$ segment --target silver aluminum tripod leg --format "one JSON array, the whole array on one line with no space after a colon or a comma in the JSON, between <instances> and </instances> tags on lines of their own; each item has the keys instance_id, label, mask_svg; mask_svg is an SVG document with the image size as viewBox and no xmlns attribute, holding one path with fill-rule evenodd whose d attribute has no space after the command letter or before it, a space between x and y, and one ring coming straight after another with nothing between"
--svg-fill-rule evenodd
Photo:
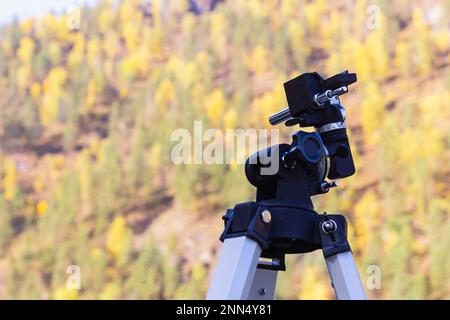
<instances>
[{"instance_id":1,"label":"silver aluminum tripod leg","mask_svg":"<svg viewBox=\"0 0 450 320\"><path fill-rule=\"evenodd\" d=\"M352 253L349 251L334 255L326 259L327 268L336 294L336 298L340 300L363 300L367 299Z\"/></svg>"},{"instance_id":2,"label":"silver aluminum tripod leg","mask_svg":"<svg viewBox=\"0 0 450 320\"><path fill-rule=\"evenodd\" d=\"M261 249L257 242L243 236L241 237L225 239L223 246L216 265L216 268L213 274L209 289L207 293L206 299L211 300L239 300L248 298L257 267L259 258L261 253Z\"/></svg>"},{"instance_id":3,"label":"silver aluminum tripod leg","mask_svg":"<svg viewBox=\"0 0 450 320\"><path fill-rule=\"evenodd\" d=\"M274 270L263 269L257 268L256 271L251 288L248 298L250 300L272 300L274 297L278 271Z\"/></svg>"},{"instance_id":4,"label":"silver aluminum tripod leg","mask_svg":"<svg viewBox=\"0 0 450 320\"><path fill-rule=\"evenodd\" d=\"M276 283L277 271L257 268L261 252L261 249L257 242L243 236L244 237L230 238L225 240L220 254L217 263L206 298L209 300L245 300L249 299L268 300L273 299ZM332 283L336 293L336 298L342 300L365 300L366 297L352 253L350 251L334 255L326 259L328 269Z\"/></svg>"},{"instance_id":5,"label":"silver aluminum tripod leg","mask_svg":"<svg viewBox=\"0 0 450 320\"><path fill-rule=\"evenodd\" d=\"M274 294L276 282L276 271L257 268L261 252L261 249L257 242L243 236L244 237L230 238L225 240L217 262L207 294L206 299L211 300L236 300L259 299L272 299Z\"/></svg>"}]
</instances>

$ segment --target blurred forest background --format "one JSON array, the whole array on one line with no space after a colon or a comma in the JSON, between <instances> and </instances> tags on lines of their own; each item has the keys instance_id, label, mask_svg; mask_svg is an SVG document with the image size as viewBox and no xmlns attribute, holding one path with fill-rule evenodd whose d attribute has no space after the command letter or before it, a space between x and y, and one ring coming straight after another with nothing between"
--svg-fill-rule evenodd
<instances>
[{"instance_id":1,"label":"blurred forest background","mask_svg":"<svg viewBox=\"0 0 450 320\"><path fill-rule=\"evenodd\" d=\"M381 269L381 289L368 291L369 298L420 299L450 299L450 149L450 35L450 1L291 0L156 1L101 1L97 6L82 9L80 30L70 30L66 14L52 14L1 25L0 29L0 298L25 299L144 299L203 298L220 244L221 214L235 203L254 199L254 191L245 178L242 165L173 165L170 158L172 131L177 128L193 129L193 120L203 120L203 128L271 128L266 118L286 105L282 83L303 72L316 71L328 76L347 69L358 74L358 82L342 100L347 109L349 132L358 173L342 181L340 188L315 199L317 211L344 212L350 222L349 236L364 283L370 275L366 271L371 264ZM281 274L276 294L279 299L334 299L321 251L306 255L288 257L288 270ZM78 265L81 270L81 291L66 287L68 265ZM289 142L293 128L281 128L282 140ZM373 14L380 13L378 26L373 27Z\"/></svg>"}]
</instances>

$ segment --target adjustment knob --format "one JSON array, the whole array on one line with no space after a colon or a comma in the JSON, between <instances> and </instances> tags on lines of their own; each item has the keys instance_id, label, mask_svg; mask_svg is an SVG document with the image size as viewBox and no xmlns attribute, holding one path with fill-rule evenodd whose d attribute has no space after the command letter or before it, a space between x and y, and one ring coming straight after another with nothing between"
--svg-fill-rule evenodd
<instances>
[{"instance_id":1,"label":"adjustment knob","mask_svg":"<svg viewBox=\"0 0 450 320\"><path fill-rule=\"evenodd\" d=\"M291 145L291 149L283 155L282 159L284 164L287 168L292 169L295 167L297 161L302 161L308 164L315 164L319 162L322 158L324 153L324 146L319 134L315 132L311 133L300 131L293 135L293 142Z\"/></svg>"}]
</instances>

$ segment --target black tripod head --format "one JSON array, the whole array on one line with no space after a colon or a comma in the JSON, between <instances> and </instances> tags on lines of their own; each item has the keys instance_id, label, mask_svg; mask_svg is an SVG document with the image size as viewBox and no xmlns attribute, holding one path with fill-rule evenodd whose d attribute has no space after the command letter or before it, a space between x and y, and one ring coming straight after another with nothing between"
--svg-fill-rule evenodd
<instances>
[{"instance_id":1,"label":"black tripod head","mask_svg":"<svg viewBox=\"0 0 450 320\"><path fill-rule=\"evenodd\" d=\"M293 141L290 145L284 144L276 145L252 155L246 162L246 174L248 179L257 189L257 201L276 199L292 200L309 199L310 196L327 192L332 187L338 186L336 182L328 182L324 179L341 179L352 175L356 172L346 131L345 120L346 115L344 107L340 104L339 96L348 92L348 86L356 81L356 74L345 71L324 80L318 73L305 73L289 81L284 84L288 107L269 118L270 123L274 125L283 122L288 126L297 124L301 127L314 127L316 132L309 132L299 131L293 135ZM278 170L265 174L263 170L278 163ZM307 200L301 200L305 205Z\"/></svg>"},{"instance_id":2,"label":"black tripod head","mask_svg":"<svg viewBox=\"0 0 450 320\"><path fill-rule=\"evenodd\" d=\"M337 182L329 182L324 179L338 179L350 176L356 172L346 131L345 120L345 110L338 97L348 91L347 86L356 81L356 75L346 71L324 80L318 73L305 73L289 81L284 84L288 104L288 108L270 117L270 123L275 124L285 122L288 126L298 124L302 127L314 127L314 132L299 131L293 135L292 144L278 144L251 155L247 160L245 167L246 177L257 190L256 201L237 204L233 209L229 209L223 218L225 222L225 229L221 237L222 241L231 237L245 236L256 241L263 250L261 256L273 259L269 265L260 263L258 267L284 271L284 255L288 253L303 253L322 248L326 258L341 252L345 252L350 250L346 235L346 221L342 215L321 215L314 211L311 196L328 192L330 188L337 186Z\"/></svg>"}]
</instances>

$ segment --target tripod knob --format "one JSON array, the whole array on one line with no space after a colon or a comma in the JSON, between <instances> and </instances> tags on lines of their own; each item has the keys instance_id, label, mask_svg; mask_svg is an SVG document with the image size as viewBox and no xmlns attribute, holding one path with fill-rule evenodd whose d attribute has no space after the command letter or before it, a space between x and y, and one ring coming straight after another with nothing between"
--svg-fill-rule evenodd
<instances>
[{"instance_id":1,"label":"tripod knob","mask_svg":"<svg viewBox=\"0 0 450 320\"><path fill-rule=\"evenodd\" d=\"M322 229L326 234L330 234L335 232L337 229L337 225L335 221L330 219L325 221L322 224Z\"/></svg>"},{"instance_id":2,"label":"tripod knob","mask_svg":"<svg viewBox=\"0 0 450 320\"><path fill-rule=\"evenodd\" d=\"M316 164L322 159L324 152L324 148L323 143L319 135L315 132L311 133L300 131L293 135L293 142L291 145L291 149L283 155L282 160L285 166L290 169L293 169L298 161L302 161L307 164Z\"/></svg>"},{"instance_id":3,"label":"tripod knob","mask_svg":"<svg viewBox=\"0 0 450 320\"><path fill-rule=\"evenodd\" d=\"M339 185L337 181L329 182L324 181L320 184L320 188L325 192L328 192L330 188L333 188L338 186Z\"/></svg>"}]
</instances>

